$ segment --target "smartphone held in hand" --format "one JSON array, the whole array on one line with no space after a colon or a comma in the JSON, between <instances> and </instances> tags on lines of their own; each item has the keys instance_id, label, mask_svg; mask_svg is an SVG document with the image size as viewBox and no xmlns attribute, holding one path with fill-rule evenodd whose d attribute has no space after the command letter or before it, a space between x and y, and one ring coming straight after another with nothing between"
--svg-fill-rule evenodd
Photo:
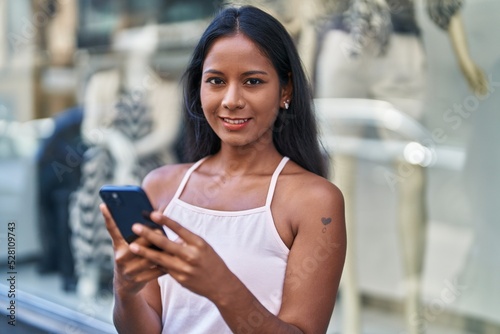
<instances>
[{"instance_id":1,"label":"smartphone held in hand","mask_svg":"<svg viewBox=\"0 0 500 334\"><path fill-rule=\"evenodd\" d=\"M154 210L146 194L142 188L138 186L131 186L105 185L100 188L99 194L101 198L106 205L112 216L124 239L129 243L133 242L138 237L132 231L132 225L136 223L140 223L154 229L159 229L165 234L162 227L152 221L149 217L151 212Z\"/></svg>"}]
</instances>

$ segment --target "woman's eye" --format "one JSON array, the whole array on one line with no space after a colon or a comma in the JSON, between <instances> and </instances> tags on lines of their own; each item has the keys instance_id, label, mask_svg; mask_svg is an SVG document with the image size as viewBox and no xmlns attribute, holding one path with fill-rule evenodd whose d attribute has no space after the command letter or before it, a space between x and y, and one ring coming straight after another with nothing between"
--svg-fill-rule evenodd
<instances>
[{"instance_id":1,"label":"woman's eye","mask_svg":"<svg viewBox=\"0 0 500 334\"><path fill-rule=\"evenodd\" d=\"M263 82L259 79L253 78L246 80L246 84L251 85L257 85L262 83Z\"/></svg>"},{"instance_id":2,"label":"woman's eye","mask_svg":"<svg viewBox=\"0 0 500 334\"><path fill-rule=\"evenodd\" d=\"M218 78L211 78L206 81L212 84L217 85L223 84L223 80L222 80Z\"/></svg>"}]
</instances>

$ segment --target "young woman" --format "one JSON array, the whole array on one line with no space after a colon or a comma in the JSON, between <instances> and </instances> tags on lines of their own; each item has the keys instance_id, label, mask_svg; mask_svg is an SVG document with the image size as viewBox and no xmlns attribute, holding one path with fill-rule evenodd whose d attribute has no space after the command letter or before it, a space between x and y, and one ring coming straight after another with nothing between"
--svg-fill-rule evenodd
<instances>
[{"instance_id":1,"label":"young woman","mask_svg":"<svg viewBox=\"0 0 500 334\"><path fill-rule=\"evenodd\" d=\"M346 244L343 197L339 190L325 178L324 159L319 148L309 86L292 40L276 19L254 7L224 9L208 27L195 50L186 74L184 104L189 154L194 163L165 166L150 173L142 184L157 210L151 214L152 220L165 227L168 238L140 224L134 225L134 232L141 237L130 245L124 241L105 206L101 206L115 249L115 297L114 322L120 333L325 333L334 307L344 261ZM149 248L152 243L163 251Z\"/></svg>"}]
</instances>

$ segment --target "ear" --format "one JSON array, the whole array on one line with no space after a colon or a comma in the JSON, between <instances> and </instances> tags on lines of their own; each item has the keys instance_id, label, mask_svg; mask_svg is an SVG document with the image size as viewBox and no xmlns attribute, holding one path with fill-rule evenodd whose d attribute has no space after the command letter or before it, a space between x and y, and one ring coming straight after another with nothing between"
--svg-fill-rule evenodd
<instances>
[{"instance_id":1,"label":"ear","mask_svg":"<svg viewBox=\"0 0 500 334\"><path fill-rule=\"evenodd\" d=\"M293 87L292 76L290 72L288 75L289 78L287 84L285 85L281 88L280 107L285 110L285 103L286 101L289 105L291 103L293 94Z\"/></svg>"}]
</instances>

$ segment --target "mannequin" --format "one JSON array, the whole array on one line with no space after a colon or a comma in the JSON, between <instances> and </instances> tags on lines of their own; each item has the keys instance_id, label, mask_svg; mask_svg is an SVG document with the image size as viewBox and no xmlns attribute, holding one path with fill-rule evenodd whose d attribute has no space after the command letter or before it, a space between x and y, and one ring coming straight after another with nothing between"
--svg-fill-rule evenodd
<instances>
[{"instance_id":1,"label":"mannequin","mask_svg":"<svg viewBox=\"0 0 500 334\"><path fill-rule=\"evenodd\" d=\"M91 77L85 91L84 116L82 127L83 136L89 148L85 153L82 168L82 182L79 190L73 195L71 221L77 273L79 277L77 292L84 297L94 297L100 288L110 288L112 274L113 249L97 204L101 202L98 196L98 190L105 183L139 185L146 174L153 169L165 164L174 162L173 146L180 120L178 105L179 97L177 83L162 79L149 65L149 60L157 45L155 28L147 27L135 30L136 36L116 36L115 51L124 54L124 62L116 68L95 73ZM142 41L141 48L133 42Z\"/></svg>"},{"instance_id":2,"label":"mannequin","mask_svg":"<svg viewBox=\"0 0 500 334\"><path fill-rule=\"evenodd\" d=\"M342 13L342 11L348 11L349 3L360 2L377 2L385 5L396 13L406 6L411 5L413 7L415 0L317 0L305 3L298 0L290 7L295 9L293 15L293 19L283 23L295 35L299 35L299 48L302 60L311 75L314 75L317 64L318 49L322 47L320 44L325 43L324 39L319 41L321 33L320 32L321 26L329 15ZM446 3L456 6L452 16L448 17L448 22L439 22L440 18L436 12L429 9L429 14L436 22L442 28L447 31L450 40L461 71L468 83L469 87L474 94L484 95L487 91L487 81L482 70L477 65L471 57L469 51L462 17L458 9L461 7L463 0L438 0L433 3L431 0L426 0L428 7L433 4L432 8L452 10L454 8L445 8Z\"/></svg>"},{"instance_id":3,"label":"mannequin","mask_svg":"<svg viewBox=\"0 0 500 334\"><path fill-rule=\"evenodd\" d=\"M299 46L305 66L316 75L316 98L372 98L387 101L416 120L421 120L425 78L425 56L420 38L420 30L416 22L414 0L389 1L381 0L318 0L300 6L300 1L295 7L302 24ZM399 204L398 220L402 252L406 292L405 304L406 324L409 334L422 333L421 323L423 316L420 301L421 278L425 249L426 220L424 167L403 161L395 161L395 171L406 170L403 182L397 182ZM335 169L329 174L334 176L335 182L342 190L346 199L346 218L348 229L348 245L346 263L343 276L342 291L344 310L344 333L360 333L360 304L357 281L354 223L356 219L354 201L356 158L348 155L335 155ZM472 92L479 95L487 93L486 77L470 57L460 12L461 0L437 1L428 1L427 8L431 19L448 34L460 68ZM324 21L330 28L318 35L318 23ZM389 134L383 130L377 134L383 138ZM356 129L354 135L362 136L362 129ZM392 25L386 25L390 16ZM359 23L360 17L366 21Z\"/></svg>"}]
</instances>

